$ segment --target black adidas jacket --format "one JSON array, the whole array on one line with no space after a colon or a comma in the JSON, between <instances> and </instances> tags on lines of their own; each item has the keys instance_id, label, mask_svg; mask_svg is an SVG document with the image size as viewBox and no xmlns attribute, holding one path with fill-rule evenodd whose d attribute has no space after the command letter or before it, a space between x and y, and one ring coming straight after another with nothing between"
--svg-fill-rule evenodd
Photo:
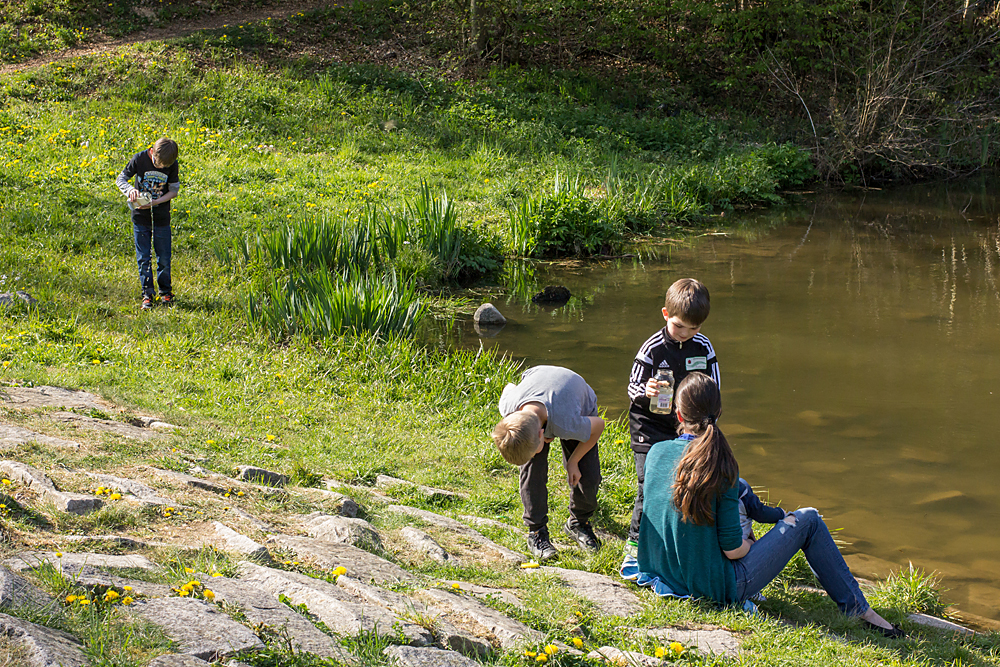
<instances>
[{"instance_id":1,"label":"black adidas jacket","mask_svg":"<svg viewBox=\"0 0 1000 667\"><path fill-rule=\"evenodd\" d=\"M698 371L710 375L721 388L717 357L709 339L700 333L683 344L670 338L664 327L648 339L639 350L634 361L628 388L630 400L629 419L632 450L641 453L648 452L651 445L661 441L676 439L678 432L678 423L675 414L661 415L649 412L650 400L645 394L645 385L659 368L669 367L673 374L675 388L684 377L691 372Z\"/></svg>"}]
</instances>

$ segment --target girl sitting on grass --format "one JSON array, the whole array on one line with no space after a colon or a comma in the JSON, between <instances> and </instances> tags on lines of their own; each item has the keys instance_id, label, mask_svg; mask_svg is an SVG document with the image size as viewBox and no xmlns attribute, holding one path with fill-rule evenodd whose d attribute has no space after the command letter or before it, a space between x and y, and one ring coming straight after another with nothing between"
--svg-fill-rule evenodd
<instances>
[{"instance_id":1,"label":"girl sitting on grass","mask_svg":"<svg viewBox=\"0 0 1000 667\"><path fill-rule=\"evenodd\" d=\"M675 403L682 436L653 445L646 460L644 491L645 501L638 548L639 582L651 586L661 594L707 598L723 604L742 604L760 592L779 573L800 548L825 590L844 614L860 617L870 629L890 638L904 635L871 608L837 548L820 514L811 507L789 513L756 542L743 538L738 507L738 466L729 444L716 423L721 411L721 397L716 383L704 373L691 373L677 386Z\"/></svg>"}]
</instances>

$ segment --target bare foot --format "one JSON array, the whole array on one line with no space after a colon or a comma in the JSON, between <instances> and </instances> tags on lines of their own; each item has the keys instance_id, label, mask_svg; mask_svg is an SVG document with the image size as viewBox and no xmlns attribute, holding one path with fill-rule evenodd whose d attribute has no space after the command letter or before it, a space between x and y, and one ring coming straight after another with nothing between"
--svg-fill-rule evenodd
<instances>
[{"instance_id":1,"label":"bare foot","mask_svg":"<svg viewBox=\"0 0 1000 667\"><path fill-rule=\"evenodd\" d=\"M876 626L889 630L893 629L892 625L871 608L859 617Z\"/></svg>"}]
</instances>

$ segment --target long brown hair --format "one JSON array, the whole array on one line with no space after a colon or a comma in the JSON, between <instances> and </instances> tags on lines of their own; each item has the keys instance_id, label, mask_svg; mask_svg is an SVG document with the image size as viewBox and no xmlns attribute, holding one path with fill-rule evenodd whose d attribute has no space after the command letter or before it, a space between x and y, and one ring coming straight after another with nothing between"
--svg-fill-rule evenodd
<instances>
[{"instance_id":1,"label":"long brown hair","mask_svg":"<svg viewBox=\"0 0 1000 667\"><path fill-rule=\"evenodd\" d=\"M722 490L735 484L739 476L738 465L730 446L716 422L721 412L721 396L717 385L709 376L698 372L687 375L679 384L676 393L676 409L684 431L696 436L678 464L673 489L673 502L685 521L700 525L711 525L715 524L714 507L715 498Z\"/></svg>"}]
</instances>

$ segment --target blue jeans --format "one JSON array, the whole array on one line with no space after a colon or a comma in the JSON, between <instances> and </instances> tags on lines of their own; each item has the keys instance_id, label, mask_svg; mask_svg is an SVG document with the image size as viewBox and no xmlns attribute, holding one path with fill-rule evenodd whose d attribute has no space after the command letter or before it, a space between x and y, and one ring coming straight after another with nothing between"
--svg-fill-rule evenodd
<instances>
[{"instance_id":1,"label":"blue jeans","mask_svg":"<svg viewBox=\"0 0 1000 667\"><path fill-rule=\"evenodd\" d=\"M742 558L733 562L736 576L737 590L741 603L759 592L778 575L799 549L803 551L810 566L823 587L842 612L851 616L862 615L869 609L869 605L840 553L819 513L813 508L804 508L793 513L797 521L794 527L782 520L751 546L750 551Z\"/></svg>"},{"instance_id":2,"label":"blue jeans","mask_svg":"<svg viewBox=\"0 0 1000 667\"><path fill-rule=\"evenodd\" d=\"M151 250L155 250L157 263L156 283L158 284L160 295L171 293L171 278L170 274L171 254L171 228L167 226L147 226L133 223L135 249L142 295L151 297L155 295L155 288L153 280L151 264Z\"/></svg>"}]
</instances>

